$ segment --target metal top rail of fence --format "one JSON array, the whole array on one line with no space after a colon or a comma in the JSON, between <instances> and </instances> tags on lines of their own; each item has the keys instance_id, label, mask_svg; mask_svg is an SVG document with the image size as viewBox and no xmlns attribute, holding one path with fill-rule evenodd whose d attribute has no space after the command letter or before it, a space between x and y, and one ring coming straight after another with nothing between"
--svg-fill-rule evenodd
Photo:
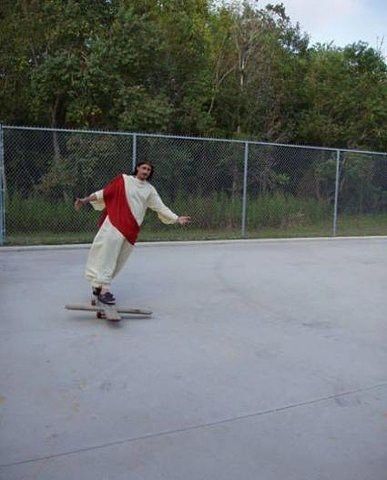
<instances>
[{"instance_id":1,"label":"metal top rail of fence","mask_svg":"<svg viewBox=\"0 0 387 480\"><path fill-rule=\"evenodd\" d=\"M151 216L146 220L142 234L144 240L283 237L294 236L334 236L338 234L387 234L387 153L339 148L193 136L100 130L70 129L0 125L0 244L41 243L83 243L91 241L95 227L94 218L89 212L77 214L71 208L73 197L88 194L101 188L114 176L134 167L141 159L151 161L156 167L155 185L167 205L179 214L190 213L195 219L190 229L167 229Z\"/></svg>"},{"instance_id":2,"label":"metal top rail of fence","mask_svg":"<svg viewBox=\"0 0 387 480\"><path fill-rule=\"evenodd\" d=\"M354 152L364 154L380 155L385 156L387 152L370 151L354 149L349 149L338 147L323 147L310 145L267 142L245 139L232 139L212 137L191 136L153 133L135 132L100 130L76 129L42 127L22 126L2 125L3 129L44 131L52 131L68 133L93 134L109 135L128 136L164 138L204 141L223 142L245 144L245 143L260 145L288 147L294 148L318 150L331 151Z\"/></svg>"}]
</instances>

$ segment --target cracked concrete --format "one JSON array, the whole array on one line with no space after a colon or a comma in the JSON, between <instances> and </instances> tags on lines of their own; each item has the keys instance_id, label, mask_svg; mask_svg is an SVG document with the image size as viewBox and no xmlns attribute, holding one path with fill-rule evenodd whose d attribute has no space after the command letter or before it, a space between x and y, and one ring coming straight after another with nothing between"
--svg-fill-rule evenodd
<instances>
[{"instance_id":1,"label":"cracked concrete","mask_svg":"<svg viewBox=\"0 0 387 480\"><path fill-rule=\"evenodd\" d=\"M138 247L115 284L114 292L122 306L150 308L156 313L150 319L125 319L117 326L94 318L92 313L64 311L64 304L88 301L88 287L82 276L87 250L0 250L0 365L0 479L33 479L208 479L279 480L331 480L387 480L387 325L386 321L387 239L368 239L197 244Z\"/></svg>"}]
</instances>

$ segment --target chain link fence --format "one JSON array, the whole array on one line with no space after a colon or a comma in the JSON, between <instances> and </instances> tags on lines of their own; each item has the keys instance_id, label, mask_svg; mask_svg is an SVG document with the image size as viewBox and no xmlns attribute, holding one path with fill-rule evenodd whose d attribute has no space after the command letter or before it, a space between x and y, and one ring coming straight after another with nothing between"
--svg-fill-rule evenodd
<instances>
[{"instance_id":1,"label":"chain link fence","mask_svg":"<svg viewBox=\"0 0 387 480\"><path fill-rule=\"evenodd\" d=\"M155 165L155 174L152 181L166 204L178 214L192 216L193 223L187 227L162 225L153 212L147 214L139 240L171 240L237 238L387 234L387 154L267 143L116 132L86 131L0 126L0 244L19 244L83 243L91 241L97 230L98 213L89 208L76 212L73 207L74 197L87 195L102 188L118 173L130 173L138 161L147 160Z\"/></svg>"},{"instance_id":2,"label":"chain link fence","mask_svg":"<svg viewBox=\"0 0 387 480\"><path fill-rule=\"evenodd\" d=\"M5 242L5 180L4 159L4 147L3 130L0 124L0 245L3 245Z\"/></svg>"}]
</instances>

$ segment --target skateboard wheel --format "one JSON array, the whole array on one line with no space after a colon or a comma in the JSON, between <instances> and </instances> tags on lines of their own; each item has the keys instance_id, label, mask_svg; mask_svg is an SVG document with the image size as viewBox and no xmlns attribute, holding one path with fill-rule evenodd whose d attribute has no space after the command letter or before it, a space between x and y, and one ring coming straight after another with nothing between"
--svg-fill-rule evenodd
<instances>
[{"instance_id":1,"label":"skateboard wheel","mask_svg":"<svg viewBox=\"0 0 387 480\"><path fill-rule=\"evenodd\" d=\"M102 319L105 318L104 314L102 312L98 311L96 314L96 315L98 319Z\"/></svg>"}]
</instances>

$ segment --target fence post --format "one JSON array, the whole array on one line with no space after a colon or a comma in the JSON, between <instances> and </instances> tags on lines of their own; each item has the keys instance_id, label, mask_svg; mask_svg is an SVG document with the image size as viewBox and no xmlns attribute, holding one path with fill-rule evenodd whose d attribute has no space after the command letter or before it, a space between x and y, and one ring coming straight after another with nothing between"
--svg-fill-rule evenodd
<instances>
[{"instance_id":1,"label":"fence post","mask_svg":"<svg viewBox=\"0 0 387 480\"><path fill-rule=\"evenodd\" d=\"M132 145L132 170L134 171L136 166L137 160L137 135L135 134L133 134Z\"/></svg>"},{"instance_id":2,"label":"fence post","mask_svg":"<svg viewBox=\"0 0 387 480\"><path fill-rule=\"evenodd\" d=\"M245 142L244 159L244 166L243 187L242 210L242 224L241 231L242 237L246 237L246 223L247 201L247 182L248 164L249 146L248 142Z\"/></svg>"},{"instance_id":3,"label":"fence post","mask_svg":"<svg viewBox=\"0 0 387 480\"><path fill-rule=\"evenodd\" d=\"M336 155L336 170L335 189L334 206L333 227L333 236L336 236L337 230L337 222L338 200L339 186L340 164L340 150L337 150Z\"/></svg>"},{"instance_id":4,"label":"fence post","mask_svg":"<svg viewBox=\"0 0 387 480\"><path fill-rule=\"evenodd\" d=\"M0 245L4 245L5 241L5 178L4 157L4 143L3 130L3 126L4 125L0 124Z\"/></svg>"}]
</instances>

